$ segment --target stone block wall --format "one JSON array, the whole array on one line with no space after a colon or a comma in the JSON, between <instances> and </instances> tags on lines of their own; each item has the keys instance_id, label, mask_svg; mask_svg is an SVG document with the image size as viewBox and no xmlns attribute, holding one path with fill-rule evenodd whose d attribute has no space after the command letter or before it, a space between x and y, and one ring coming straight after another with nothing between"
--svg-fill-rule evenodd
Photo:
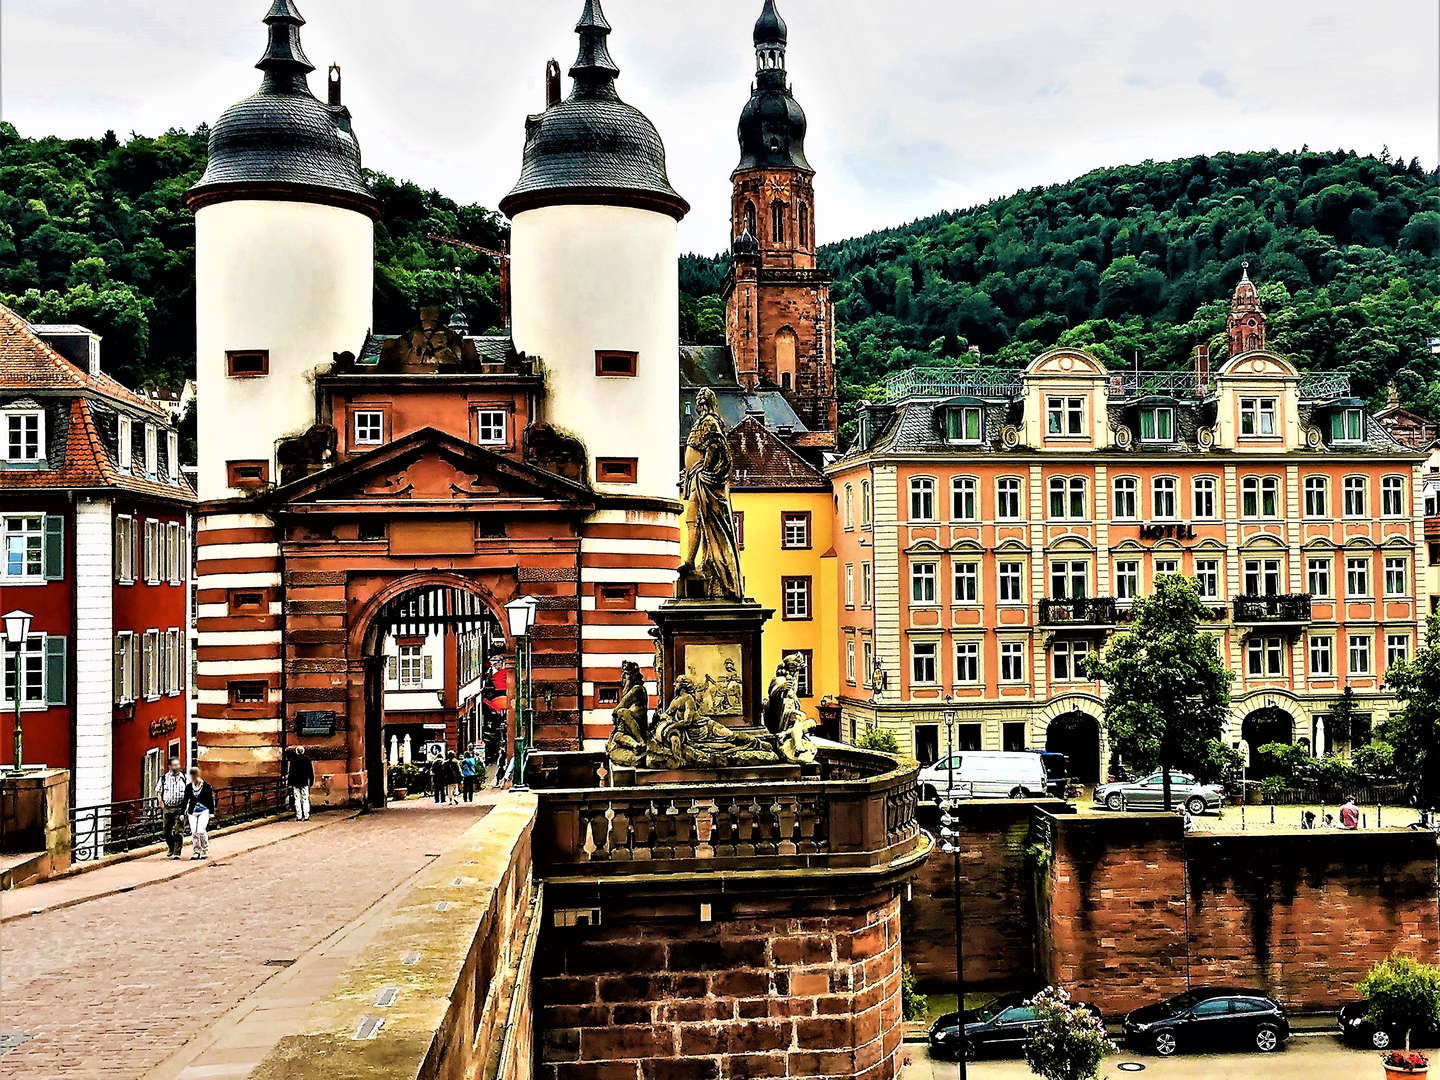
<instances>
[{"instance_id":1,"label":"stone block wall","mask_svg":"<svg viewBox=\"0 0 1440 1080\"><path fill-rule=\"evenodd\" d=\"M645 906L623 898L604 908L602 926L557 928L551 912L537 966L541 1075L544 1080L739 1080L766 1077L890 1079L898 1076L902 1025L900 987L900 920L898 895L890 890L864 898L726 899L718 894L707 923L695 901L658 901Z\"/></svg>"}]
</instances>

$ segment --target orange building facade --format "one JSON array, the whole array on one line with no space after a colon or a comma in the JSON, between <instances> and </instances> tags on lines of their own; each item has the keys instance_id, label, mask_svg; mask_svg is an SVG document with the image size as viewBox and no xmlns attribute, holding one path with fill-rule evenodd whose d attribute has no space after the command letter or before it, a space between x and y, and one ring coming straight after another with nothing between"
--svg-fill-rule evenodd
<instances>
[{"instance_id":1,"label":"orange building facade","mask_svg":"<svg viewBox=\"0 0 1440 1080\"><path fill-rule=\"evenodd\" d=\"M1203 349L1193 371L1113 374L1086 352L1054 349L1022 371L917 372L891 379L891 402L864 408L858 444L829 470L837 495L835 546L839 571L842 726L847 738L872 725L892 730L903 748L928 761L947 749L1053 749L1070 755L1072 775L1094 782L1111 764L1102 726L1103 689L1081 673L1081 660L1127 623L1131 605L1167 573L1196 579L1227 663L1237 674L1226 741L1246 752L1253 770L1258 745L1297 740L1319 752L1343 748L1364 732L1326 732L1326 721L1343 689L1350 687L1373 725L1395 706L1383 687L1384 670L1419 641L1426 589L1416 551L1423 536L1422 455L1394 440L1350 393L1344 376L1307 376L1264 346L1264 319L1247 278L1238 289L1231 323L1232 357L1212 374Z\"/></svg>"}]
</instances>

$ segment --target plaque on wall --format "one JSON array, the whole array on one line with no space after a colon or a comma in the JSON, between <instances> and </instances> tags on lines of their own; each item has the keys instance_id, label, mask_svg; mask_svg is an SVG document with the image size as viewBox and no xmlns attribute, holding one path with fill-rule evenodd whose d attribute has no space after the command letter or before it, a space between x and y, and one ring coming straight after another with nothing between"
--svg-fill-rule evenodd
<instances>
[{"instance_id":1,"label":"plaque on wall","mask_svg":"<svg viewBox=\"0 0 1440 1080\"><path fill-rule=\"evenodd\" d=\"M303 711L296 714L296 724L297 734L303 737L327 737L336 734L338 717L334 711L327 710L323 711Z\"/></svg>"},{"instance_id":2,"label":"plaque on wall","mask_svg":"<svg viewBox=\"0 0 1440 1080\"><path fill-rule=\"evenodd\" d=\"M687 643L684 652L685 673L693 678L701 689L702 710L708 715L718 717L736 717L744 715L744 691L742 650L740 644L720 643Z\"/></svg>"}]
</instances>

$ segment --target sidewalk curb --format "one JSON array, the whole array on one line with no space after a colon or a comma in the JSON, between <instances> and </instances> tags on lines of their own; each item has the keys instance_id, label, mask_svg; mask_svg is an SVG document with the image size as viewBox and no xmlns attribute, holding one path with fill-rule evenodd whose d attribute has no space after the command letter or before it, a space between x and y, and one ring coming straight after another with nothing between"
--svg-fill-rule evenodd
<instances>
[{"instance_id":1,"label":"sidewalk curb","mask_svg":"<svg viewBox=\"0 0 1440 1080\"><path fill-rule=\"evenodd\" d=\"M139 890L151 886L172 881L207 868L206 863L202 861L194 865L179 869L174 873L134 884L95 893L39 908L0 915L0 926L31 917L75 907L89 902ZM237 855L246 855L360 816L364 810L353 810L333 820L322 820L312 826L256 845ZM164 844L157 844L152 848L140 849L112 862L101 862L82 870L59 876L50 880L60 880L147 857L164 849ZM232 835L287 819L286 815L243 823L213 832L212 836ZM18 889L9 891L7 895L14 896L23 892Z\"/></svg>"}]
</instances>

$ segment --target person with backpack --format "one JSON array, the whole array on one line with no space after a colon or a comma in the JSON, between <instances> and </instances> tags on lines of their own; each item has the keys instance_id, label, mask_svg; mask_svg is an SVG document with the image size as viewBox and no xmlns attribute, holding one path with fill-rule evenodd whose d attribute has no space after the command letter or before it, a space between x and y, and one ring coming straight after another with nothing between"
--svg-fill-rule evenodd
<instances>
[{"instance_id":1,"label":"person with backpack","mask_svg":"<svg viewBox=\"0 0 1440 1080\"><path fill-rule=\"evenodd\" d=\"M474 795L478 771L481 766L472 747L459 762L464 802L469 803L474 802Z\"/></svg>"}]
</instances>

